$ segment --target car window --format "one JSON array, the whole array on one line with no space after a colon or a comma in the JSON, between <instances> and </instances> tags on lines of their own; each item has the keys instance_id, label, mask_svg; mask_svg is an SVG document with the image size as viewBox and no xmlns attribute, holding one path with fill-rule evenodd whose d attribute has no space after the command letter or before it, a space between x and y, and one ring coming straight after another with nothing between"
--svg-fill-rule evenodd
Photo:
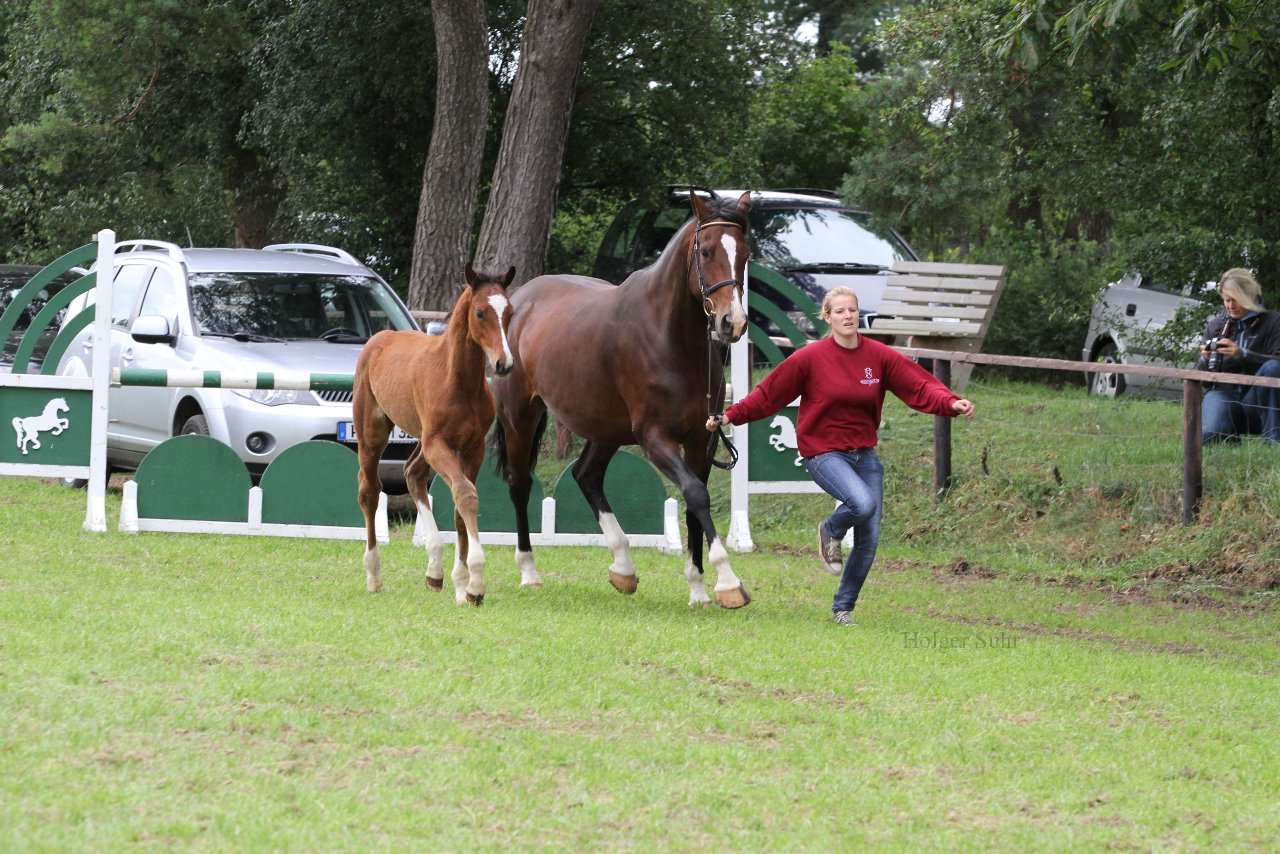
<instances>
[{"instance_id":1,"label":"car window","mask_svg":"<svg viewBox=\"0 0 1280 854\"><path fill-rule=\"evenodd\" d=\"M869 214L833 208L769 208L750 211L754 253L770 265L784 270L812 264L843 264L872 265L888 269L895 261L915 259L909 250L890 229L878 226Z\"/></svg>"},{"instance_id":2,"label":"car window","mask_svg":"<svg viewBox=\"0 0 1280 854\"><path fill-rule=\"evenodd\" d=\"M139 292L150 276L154 268L139 264L127 264L120 267L115 277L112 292L112 325L126 328Z\"/></svg>"},{"instance_id":3,"label":"car window","mask_svg":"<svg viewBox=\"0 0 1280 854\"><path fill-rule=\"evenodd\" d=\"M183 309L176 286L169 271L163 268L157 268L143 298L138 315L156 315L166 318L172 327L176 325L178 313Z\"/></svg>"},{"instance_id":4,"label":"car window","mask_svg":"<svg viewBox=\"0 0 1280 854\"><path fill-rule=\"evenodd\" d=\"M339 276L293 273L260 273L199 273L190 276L190 299L193 318L200 333L232 335L241 334L287 339L314 339L336 331L365 339L381 329L413 329L416 325L381 282L368 276Z\"/></svg>"}]
</instances>

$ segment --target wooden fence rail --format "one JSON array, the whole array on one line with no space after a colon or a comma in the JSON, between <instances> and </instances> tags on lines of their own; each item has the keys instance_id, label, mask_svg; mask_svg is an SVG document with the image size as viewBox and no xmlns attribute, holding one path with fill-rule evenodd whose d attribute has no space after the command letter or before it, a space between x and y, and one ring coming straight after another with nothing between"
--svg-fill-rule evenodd
<instances>
[{"instance_id":1,"label":"wooden fence rail","mask_svg":"<svg viewBox=\"0 0 1280 854\"><path fill-rule=\"evenodd\" d=\"M1120 363L1096 363L1054 359L897 347L898 351L911 358L933 359L935 376L948 385L953 363L972 365L981 364L1080 373L1118 373L1179 379L1183 386L1183 524L1189 526L1199 512L1203 489L1201 423L1202 382L1280 388L1280 378L1265 377L1150 366L1127 365ZM937 492L943 492L951 483L951 418L938 416L935 420L934 485Z\"/></svg>"}]
</instances>

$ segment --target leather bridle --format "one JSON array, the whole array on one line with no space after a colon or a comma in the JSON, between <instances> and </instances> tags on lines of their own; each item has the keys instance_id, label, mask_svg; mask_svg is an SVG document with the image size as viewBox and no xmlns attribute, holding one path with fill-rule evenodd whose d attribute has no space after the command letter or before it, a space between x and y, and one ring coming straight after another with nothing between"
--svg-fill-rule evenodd
<instances>
[{"instance_id":1,"label":"leather bridle","mask_svg":"<svg viewBox=\"0 0 1280 854\"><path fill-rule=\"evenodd\" d=\"M691 266L696 266L698 282L704 313L707 318L706 333L708 361L708 379L707 402L708 416L716 415L712 404L714 391L717 386L712 354L714 325L714 307L710 295L728 286L746 287L744 282L732 276L708 286L704 276L701 261L700 233L702 229L717 225L737 228L745 233L745 229L741 224L727 220L713 220L696 225L691 252ZM712 465L725 470L733 469L737 462L739 454L719 423L710 437L707 452ZM717 439L722 440L730 457L726 463L715 460L715 444ZM722 374L719 378L719 387L723 388L724 379ZM747 262L751 255L748 250Z\"/></svg>"}]
</instances>

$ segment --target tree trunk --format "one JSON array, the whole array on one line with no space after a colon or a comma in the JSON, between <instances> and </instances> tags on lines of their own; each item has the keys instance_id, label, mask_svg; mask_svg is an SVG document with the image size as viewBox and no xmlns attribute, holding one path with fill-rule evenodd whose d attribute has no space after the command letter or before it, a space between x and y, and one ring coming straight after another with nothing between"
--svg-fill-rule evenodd
<instances>
[{"instance_id":1,"label":"tree trunk","mask_svg":"<svg viewBox=\"0 0 1280 854\"><path fill-rule=\"evenodd\" d=\"M233 229L236 248L261 248L274 242L272 229L283 195L278 174L270 167L264 165L258 153L235 144L226 175L227 184L230 191L227 206Z\"/></svg>"},{"instance_id":2,"label":"tree trunk","mask_svg":"<svg viewBox=\"0 0 1280 854\"><path fill-rule=\"evenodd\" d=\"M414 238L408 299L411 310L447 310L453 306L464 278L465 265L470 259L471 236L484 147L489 100L487 63L488 47L484 0L435 0L431 3L437 50L437 78L435 112L431 141L424 170Z\"/></svg>"},{"instance_id":3,"label":"tree trunk","mask_svg":"<svg viewBox=\"0 0 1280 854\"><path fill-rule=\"evenodd\" d=\"M544 271L580 61L600 0L529 0L519 63L504 124L502 139L476 253L478 265L501 270L513 264L517 267L516 282L522 283Z\"/></svg>"}]
</instances>

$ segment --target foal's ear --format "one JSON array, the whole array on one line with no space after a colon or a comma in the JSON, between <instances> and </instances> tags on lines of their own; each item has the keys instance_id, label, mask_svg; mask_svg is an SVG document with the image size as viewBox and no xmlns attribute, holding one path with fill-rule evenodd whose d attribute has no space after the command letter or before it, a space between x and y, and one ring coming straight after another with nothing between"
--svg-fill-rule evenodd
<instances>
[{"instance_id":1,"label":"foal's ear","mask_svg":"<svg viewBox=\"0 0 1280 854\"><path fill-rule=\"evenodd\" d=\"M752 191L746 190L739 198L737 204L737 208L739 212L745 215L750 211L752 202L751 201L751 197Z\"/></svg>"},{"instance_id":2,"label":"foal's ear","mask_svg":"<svg viewBox=\"0 0 1280 854\"><path fill-rule=\"evenodd\" d=\"M510 287L516 273L516 268L513 264L508 270L502 278L502 282L504 289Z\"/></svg>"},{"instance_id":3,"label":"foal's ear","mask_svg":"<svg viewBox=\"0 0 1280 854\"><path fill-rule=\"evenodd\" d=\"M468 262L465 267L465 276L468 287L474 287L476 283L477 275L471 263Z\"/></svg>"}]
</instances>

